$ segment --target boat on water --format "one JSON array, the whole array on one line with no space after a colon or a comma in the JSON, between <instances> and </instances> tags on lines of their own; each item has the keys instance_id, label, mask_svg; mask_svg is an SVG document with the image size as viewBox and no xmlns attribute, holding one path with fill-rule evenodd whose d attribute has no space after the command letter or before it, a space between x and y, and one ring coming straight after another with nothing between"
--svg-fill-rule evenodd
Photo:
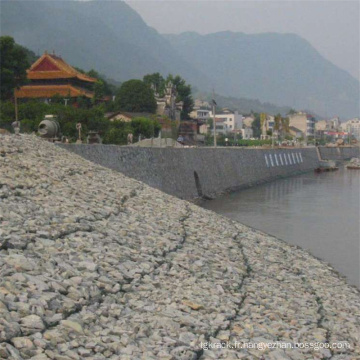
<instances>
[{"instance_id":1,"label":"boat on water","mask_svg":"<svg viewBox=\"0 0 360 360\"><path fill-rule=\"evenodd\" d=\"M346 166L347 170L348 169L360 170L360 159L358 158L352 158L348 164Z\"/></svg>"}]
</instances>

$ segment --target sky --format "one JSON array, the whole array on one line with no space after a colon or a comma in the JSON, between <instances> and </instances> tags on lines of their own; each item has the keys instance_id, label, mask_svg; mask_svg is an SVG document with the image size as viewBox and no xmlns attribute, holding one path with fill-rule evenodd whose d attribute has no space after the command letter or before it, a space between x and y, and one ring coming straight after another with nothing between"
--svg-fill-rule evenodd
<instances>
[{"instance_id":1,"label":"sky","mask_svg":"<svg viewBox=\"0 0 360 360\"><path fill-rule=\"evenodd\" d=\"M309 0L305 1L295 0L274 1L268 0L242 1L244 0L220 1L198 0L132 0L126 2L140 15L147 24L163 34L167 33L176 34L188 31L193 31L204 34L228 30L236 32L253 33L273 32L282 33L294 33L309 41L323 56L334 64L345 70L360 81L360 1L356 0Z\"/></svg>"}]
</instances>

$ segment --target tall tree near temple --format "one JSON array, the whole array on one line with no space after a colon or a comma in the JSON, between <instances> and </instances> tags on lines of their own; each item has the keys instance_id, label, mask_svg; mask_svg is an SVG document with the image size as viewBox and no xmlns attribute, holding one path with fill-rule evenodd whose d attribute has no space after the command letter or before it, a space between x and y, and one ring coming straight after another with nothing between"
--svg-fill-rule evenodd
<instances>
[{"instance_id":1,"label":"tall tree near temple","mask_svg":"<svg viewBox=\"0 0 360 360\"><path fill-rule=\"evenodd\" d=\"M191 85L187 84L185 80L178 75L174 76L170 74L169 74L166 80L166 83L169 83L170 81L175 85L178 95L176 100L178 101L182 101L183 103L183 109L181 113L181 119L183 120L189 118L189 114L193 109L194 103L193 99L191 95Z\"/></svg>"},{"instance_id":2,"label":"tall tree near temple","mask_svg":"<svg viewBox=\"0 0 360 360\"><path fill-rule=\"evenodd\" d=\"M24 48L17 44L15 42L13 38L9 36L2 36L0 39L0 52L1 56L0 69L0 90L1 100L9 99L13 97L14 89L22 84L26 82L26 71L30 65L28 61L28 54Z\"/></svg>"},{"instance_id":3,"label":"tall tree near temple","mask_svg":"<svg viewBox=\"0 0 360 360\"><path fill-rule=\"evenodd\" d=\"M191 85L187 84L185 80L178 75L174 76L170 73L165 80L164 78L159 72L151 74L145 75L143 78L144 83L148 85L149 87L153 87L160 97L164 96L166 86L170 81L176 88L177 94L176 101L178 102L183 101L183 109L181 113L181 119L186 119L189 117L189 113L193 110L194 103L193 99L191 95Z\"/></svg>"},{"instance_id":4,"label":"tall tree near temple","mask_svg":"<svg viewBox=\"0 0 360 360\"><path fill-rule=\"evenodd\" d=\"M120 110L132 112L144 112L155 113L157 105L155 100L154 93L149 86L142 81L133 79L135 80L130 80L123 83L117 92L116 97L116 107Z\"/></svg>"},{"instance_id":5,"label":"tall tree near temple","mask_svg":"<svg viewBox=\"0 0 360 360\"><path fill-rule=\"evenodd\" d=\"M163 95L164 97L165 85L166 85L165 80L162 75L158 72L157 73L149 74L144 76L142 81L150 87L154 87L156 92L162 97Z\"/></svg>"}]
</instances>

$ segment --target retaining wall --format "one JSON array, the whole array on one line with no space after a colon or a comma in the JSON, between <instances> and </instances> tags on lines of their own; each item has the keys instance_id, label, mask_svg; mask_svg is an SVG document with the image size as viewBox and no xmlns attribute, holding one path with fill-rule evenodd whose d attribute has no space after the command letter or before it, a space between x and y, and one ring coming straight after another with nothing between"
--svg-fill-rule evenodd
<instances>
[{"instance_id":1,"label":"retaining wall","mask_svg":"<svg viewBox=\"0 0 360 360\"><path fill-rule=\"evenodd\" d=\"M192 199L200 196L211 197L223 192L236 190L279 178L293 175L312 170L318 166L319 159L315 148L299 149L270 149L218 148L183 148L179 149L169 148L140 148L109 145L60 144L60 146L100 165L113 169L172 195L185 199Z\"/></svg>"},{"instance_id":2,"label":"retaining wall","mask_svg":"<svg viewBox=\"0 0 360 360\"><path fill-rule=\"evenodd\" d=\"M328 147L319 147L320 154L322 159L325 160L347 160L352 158L353 157L359 157L360 153L359 152L359 147L336 147L332 148Z\"/></svg>"}]
</instances>

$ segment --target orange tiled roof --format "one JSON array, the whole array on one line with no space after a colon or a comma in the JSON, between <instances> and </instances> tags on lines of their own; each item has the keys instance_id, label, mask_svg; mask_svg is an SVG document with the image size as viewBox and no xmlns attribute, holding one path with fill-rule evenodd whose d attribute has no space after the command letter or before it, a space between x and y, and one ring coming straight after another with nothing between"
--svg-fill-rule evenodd
<instances>
[{"instance_id":1,"label":"orange tiled roof","mask_svg":"<svg viewBox=\"0 0 360 360\"><path fill-rule=\"evenodd\" d=\"M89 98L93 98L94 94L91 92L69 85L25 85L16 90L15 93L17 98L50 98L53 96L57 95L65 97L69 96L70 97L74 97L85 96Z\"/></svg>"},{"instance_id":2,"label":"orange tiled roof","mask_svg":"<svg viewBox=\"0 0 360 360\"><path fill-rule=\"evenodd\" d=\"M27 76L29 80L46 79L73 78L77 78L80 80L88 82L95 82L98 80L96 79L81 73L68 64L60 57L53 54L49 54L45 52L30 68L27 72Z\"/></svg>"}]
</instances>

